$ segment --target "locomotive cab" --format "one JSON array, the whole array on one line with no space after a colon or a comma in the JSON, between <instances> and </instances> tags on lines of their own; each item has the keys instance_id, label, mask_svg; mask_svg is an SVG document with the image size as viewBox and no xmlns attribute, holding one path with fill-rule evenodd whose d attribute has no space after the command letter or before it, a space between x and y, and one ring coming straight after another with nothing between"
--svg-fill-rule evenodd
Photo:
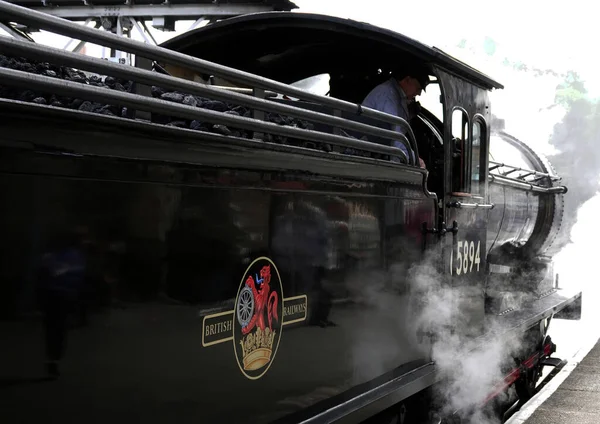
<instances>
[{"instance_id":1,"label":"locomotive cab","mask_svg":"<svg viewBox=\"0 0 600 424\"><path fill-rule=\"evenodd\" d=\"M271 13L226 20L172 39L162 45L167 48L303 88L320 95L329 96L359 105L371 89L390 77L391 70L401 65L415 65L428 70L431 82L424 93L416 99L417 107L408 106L413 114L409 123L414 134L419 154L426 164L425 188L443 201L446 192L470 191L466 186L461 186L466 176L465 160L462 151L465 147L463 140L470 136L459 128L451 136L444 132L444 120L452 122L446 112L459 104L464 95L443 90L437 68L421 52L422 45L406 37L383 29L377 34L360 30L319 15L303 14L275 14ZM359 114L336 111L323 105L279 95L275 101L325 113L336 114L346 119L390 129L390 125ZM196 75L174 67L164 66L179 75L192 75L190 79L203 79L220 87L252 92L252 87L214 76ZM356 131L343 130L343 134L377 143L389 145L391 140L365 135ZM481 74L476 80L483 90L502 86ZM340 133L339 129L327 125L312 123L316 131ZM450 156L446 155L444 145L453 144ZM453 169L452 176L445 174L446 162ZM440 51L442 62L451 58ZM471 69L465 65L463 72L467 75Z\"/></svg>"},{"instance_id":2,"label":"locomotive cab","mask_svg":"<svg viewBox=\"0 0 600 424\"><path fill-rule=\"evenodd\" d=\"M468 328L478 334L482 333L485 314L508 310L515 306L502 294L503 290L533 290L536 296L551 289L554 276L544 256L557 251L557 244L548 250L560 225L564 187L557 186L559 179L548 163L525 144L493 129L489 91L504 88L501 84L434 47L431 55L425 54L423 45L399 34L354 22L350 24L334 18L307 14L272 14L260 16L248 16L225 21L168 41L166 47L300 87L316 93L360 104L371 89L387 79L391 70L399 64L415 64L428 69L432 82L417 100L423 104L409 122L416 141L419 156L425 161L427 170L423 178L425 190L436 196L438 205L436 223L424 227L427 246L439 245L444 253L440 271L449 278L450 284L462 292L461 298L472 324ZM339 112L323 105L279 95L277 101L339 116L346 119L386 128L386 124L358 113ZM347 130L343 134L383 144L391 141ZM540 263L539 272L525 272L523 266L533 258ZM337 127L316 124L315 129L332 133L341 133ZM229 81L218 80L220 85L237 86ZM490 155L490 139L497 154ZM508 272L517 277L507 279ZM525 281L525 274L534 282Z\"/></svg>"},{"instance_id":3,"label":"locomotive cab","mask_svg":"<svg viewBox=\"0 0 600 424\"><path fill-rule=\"evenodd\" d=\"M431 76L435 76L432 66L418 52L420 45L409 39L405 45L399 44L395 38L398 34L382 30L382 34L369 34L317 15L295 13L291 14L271 14L230 19L169 40L163 46L184 53L303 88L320 95L329 96L359 105L372 88L390 77L390 71L400 65L415 65L428 70ZM429 97L436 109L436 114L423 107L412 117L410 124L415 137L420 157L426 162L429 174L427 188L441 197L443 173L443 129L441 112L442 106L438 83L434 77L427 90L439 93ZM355 113L338 112L319 104L279 95L276 101L320 112L337 114L345 119L389 129L389 124ZM206 80L219 86L251 91L252 87L221 78L211 77ZM390 140L366 135L359 132L343 129L344 133L356 138L382 144L390 145ZM340 129L312 122L316 130L338 134ZM176 74L185 74L180 70L175 70Z\"/></svg>"},{"instance_id":4,"label":"locomotive cab","mask_svg":"<svg viewBox=\"0 0 600 424\"><path fill-rule=\"evenodd\" d=\"M241 17L224 21L169 40L164 46L177 51L286 83L359 105L371 89L390 77L391 71L401 65L416 65L427 70L432 82L417 101L424 100L421 108L411 109L412 115L409 123L415 138L418 155L427 163L423 177L423 189L437 198L435 223L424 223L424 245L431 248L439 244L443 253L443 261L437 265L441 273L449 278L450 284L463 291L461 296L473 324L468 328L478 334L483 331L486 299L487 251L495 237L486 227L491 218L494 223L496 211L505 210L501 201L496 208L490 197L488 176L491 109L488 92L503 86L436 48L432 55L425 54L423 45L392 31L369 28L318 15L302 14L269 14ZM390 129L391 125L360 114L338 111L326 105L279 95L275 101L341 117L350 120ZM390 146L390 140L324 124L313 123L315 130L344 135ZM221 79L215 84L249 90L253 88ZM335 153L348 153L347 149L332 147ZM389 156L379 155L376 159L389 160ZM309 145L300 141L301 146Z\"/></svg>"}]
</instances>

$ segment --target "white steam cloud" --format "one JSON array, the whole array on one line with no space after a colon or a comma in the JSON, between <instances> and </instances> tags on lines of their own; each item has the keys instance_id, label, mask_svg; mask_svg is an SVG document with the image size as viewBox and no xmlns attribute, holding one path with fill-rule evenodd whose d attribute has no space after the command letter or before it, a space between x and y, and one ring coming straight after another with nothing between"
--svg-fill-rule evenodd
<instances>
[{"instance_id":1,"label":"white steam cloud","mask_svg":"<svg viewBox=\"0 0 600 424\"><path fill-rule=\"evenodd\" d=\"M483 310L477 311L479 307L483 308L483 302L477 302L478 289L453 287L447 283L447 278L440 274L436 266L435 253L431 253L425 263L412 267L410 276L412 321L429 342L420 345L427 348L444 382L437 394L442 414L447 415L457 412L474 414L470 417L472 424L497 424L496 417L486 417L480 409L488 397L503 380L506 368L513 355L521 346L521 339L517 336L509 337L502 335L506 330L497 324L485 325L483 321ZM497 333L498 337L486 337L484 342L481 336Z\"/></svg>"}]
</instances>

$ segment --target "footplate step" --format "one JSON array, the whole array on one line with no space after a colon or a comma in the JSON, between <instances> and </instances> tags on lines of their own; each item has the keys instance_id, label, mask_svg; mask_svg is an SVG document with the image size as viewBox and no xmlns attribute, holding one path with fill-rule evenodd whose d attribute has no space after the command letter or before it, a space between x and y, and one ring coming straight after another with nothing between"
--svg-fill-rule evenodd
<instances>
[{"instance_id":1,"label":"footplate step","mask_svg":"<svg viewBox=\"0 0 600 424\"><path fill-rule=\"evenodd\" d=\"M562 360L559 358L545 358L541 361L541 365L544 366L560 367L562 368L567 362L566 360Z\"/></svg>"}]
</instances>

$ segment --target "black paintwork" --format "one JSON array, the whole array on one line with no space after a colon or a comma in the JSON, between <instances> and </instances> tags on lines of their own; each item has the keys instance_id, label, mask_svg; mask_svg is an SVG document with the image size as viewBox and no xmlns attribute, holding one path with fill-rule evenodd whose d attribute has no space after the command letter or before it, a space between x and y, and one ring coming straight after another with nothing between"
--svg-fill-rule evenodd
<instances>
[{"instance_id":1,"label":"black paintwork","mask_svg":"<svg viewBox=\"0 0 600 424\"><path fill-rule=\"evenodd\" d=\"M2 338L5 342L0 369L3 417L20 416L25 423L45 418L105 422L113 417L160 422L172 417L207 422L256 422L340 416L354 410L353 420L391 404L437 381L428 364L428 350L417 343L417 334L411 323L409 268L423 258L423 247L435 248L437 236L422 234L421 225L436 226L435 197L424 193L422 173L409 167L395 167L395 182L382 165L354 163L358 176L372 171L372 178L352 177L318 164L325 159L304 155L293 167L282 173L281 154L293 158L293 149L285 153L256 147L262 159L232 166L232 159L249 147L233 144L216 156L216 140L200 144L180 138L175 145L152 126L140 127L126 136L127 123L106 116L66 125L73 111L54 112L48 121L43 113L27 116L6 104L0 165L3 233L2 262ZM263 254L273 259L280 272L284 298L307 295L307 318L283 327L280 345L266 375L251 381L239 371L231 340L203 347L204 318L232 310L248 263ZM85 287L76 303L59 381L39 383L44 374L43 297L38 289L40 259L54 248L55 237L77 229L87 256ZM135 158L153 156L141 148L143 138L145 146L156 146L173 155L170 162ZM190 156L188 165L175 160L191 145L202 155ZM459 236L469 228L468 213L460 222ZM83 305L88 321L79 321ZM538 319L533 307L527 319ZM25 105L25 110L47 110ZM349 407L334 407L350 400Z\"/></svg>"},{"instance_id":2,"label":"black paintwork","mask_svg":"<svg viewBox=\"0 0 600 424\"><path fill-rule=\"evenodd\" d=\"M372 380L409 362L427 360L410 341L415 335L405 324L408 265L422 257L421 222L434 223L435 201L423 193L422 186L374 178L369 183L362 179L251 169L235 169L215 163L203 167L147 161L2 148L0 163L4 241L2 250L3 312L2 338L6 341L0 374L4 382L3 415L19 414L25 421L43 416L55 419L84 415L87 420L107 421L115 414L154 422L165 421L176 407L180 419L207 422L263 422L303 409ZM279 348L266 375L252 382L239 371L230 341L203 348L203 317L231 310L248 262L262 255L272 258L280 271L284 298L306 295L308 299L306 320L284 327ZM74 306L87 306L88 325L79 327L78 314L74 314L60 380L43 385L30 383L43 373L44 348L38 302L39 264L45 253L52 252L55 238L75 229L82 232L82 249L87 256L85 287ZM52 137L46 140L33 125L23 129L16 120L6 128L4 142L34 140L52 142L53 137L71 145L85 133L55 123L43 127ZM98 134L89 127L87 144L94 144L94 138L119 137L115 127ZM23 411L22 398L35 395L34 408Z\"/></svg>"}]
</instances>

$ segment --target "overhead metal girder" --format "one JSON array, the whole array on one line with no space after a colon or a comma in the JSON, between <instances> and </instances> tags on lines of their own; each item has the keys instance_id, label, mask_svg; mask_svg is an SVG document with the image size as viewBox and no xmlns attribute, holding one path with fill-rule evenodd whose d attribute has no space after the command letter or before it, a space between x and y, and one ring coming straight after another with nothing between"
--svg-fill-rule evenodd
<instances>
[{"instance_id":1,"label":"overhead metal girder","mask_svg":"<svg viewBox=\"0 0 600 424\"><path fill-rule=\"evenodd\" d=\"M199 17L188 29L188 31L190 31L200 26L203 22L207 22L207 18L203 16L201 17Z\"/></svg>"},{"instance_id":2,"label":"overhead metal girder","mask_svg":"<svg viewBox=\"0 0 600 424\"><path fill-rule=\"evenodd\" d=\"M129 17L131 18L128 18L133 26L144 40L147 44L155 45L159 45L148 30L147 34L142 27L139 24L136 18L135 18ZM144 26L145 28L145 23Z\"/></svg>"},{"instance_id":3,"label":"overhead metal girder","mask_svg":"<svg viewBox=\"0 0 600 424\"><path fill-rule=\"evenodd\" d=\"M154 45L158 45L158 42L154 38L152 34L146 24L144 20L139 20L139 22L146 33L150 38L152 41Z\"/></svg>"},{"instance_id":4,"label":"overhead metal girder","mask_svg":"<svg viewBox=\"0 0 600 424\"><path fill-rule=\"evenodd\" d=\"M66 19L86 19L92 17L124 17L151 18L155 16L176 17L200 17L205 15L222 17L272 11L273 7L268 5L234 4L221 5L217 4L161 4L159 5L88 6L35 7L30 7L30 9Z\"/></svg>"},{"instance_id":5,"label":"overhead metal girder","mask_svg":"<svg viewBox=\"0 0 600 424\"><path fill-rule=\"evenodd\" d=\"M69 50L76 53L80 52L82 48L86 45L86 42L77 40L78 39L71 38L67 44L62 48L65 50ZM92 18L88 18L85 23L86 27L93 20ZM101 24L98 20L95 24L95 28L100 28ZM78 41L79 41L75 48L71 49L72 45L77 42Z\"/></svg>"}]
</instances>

